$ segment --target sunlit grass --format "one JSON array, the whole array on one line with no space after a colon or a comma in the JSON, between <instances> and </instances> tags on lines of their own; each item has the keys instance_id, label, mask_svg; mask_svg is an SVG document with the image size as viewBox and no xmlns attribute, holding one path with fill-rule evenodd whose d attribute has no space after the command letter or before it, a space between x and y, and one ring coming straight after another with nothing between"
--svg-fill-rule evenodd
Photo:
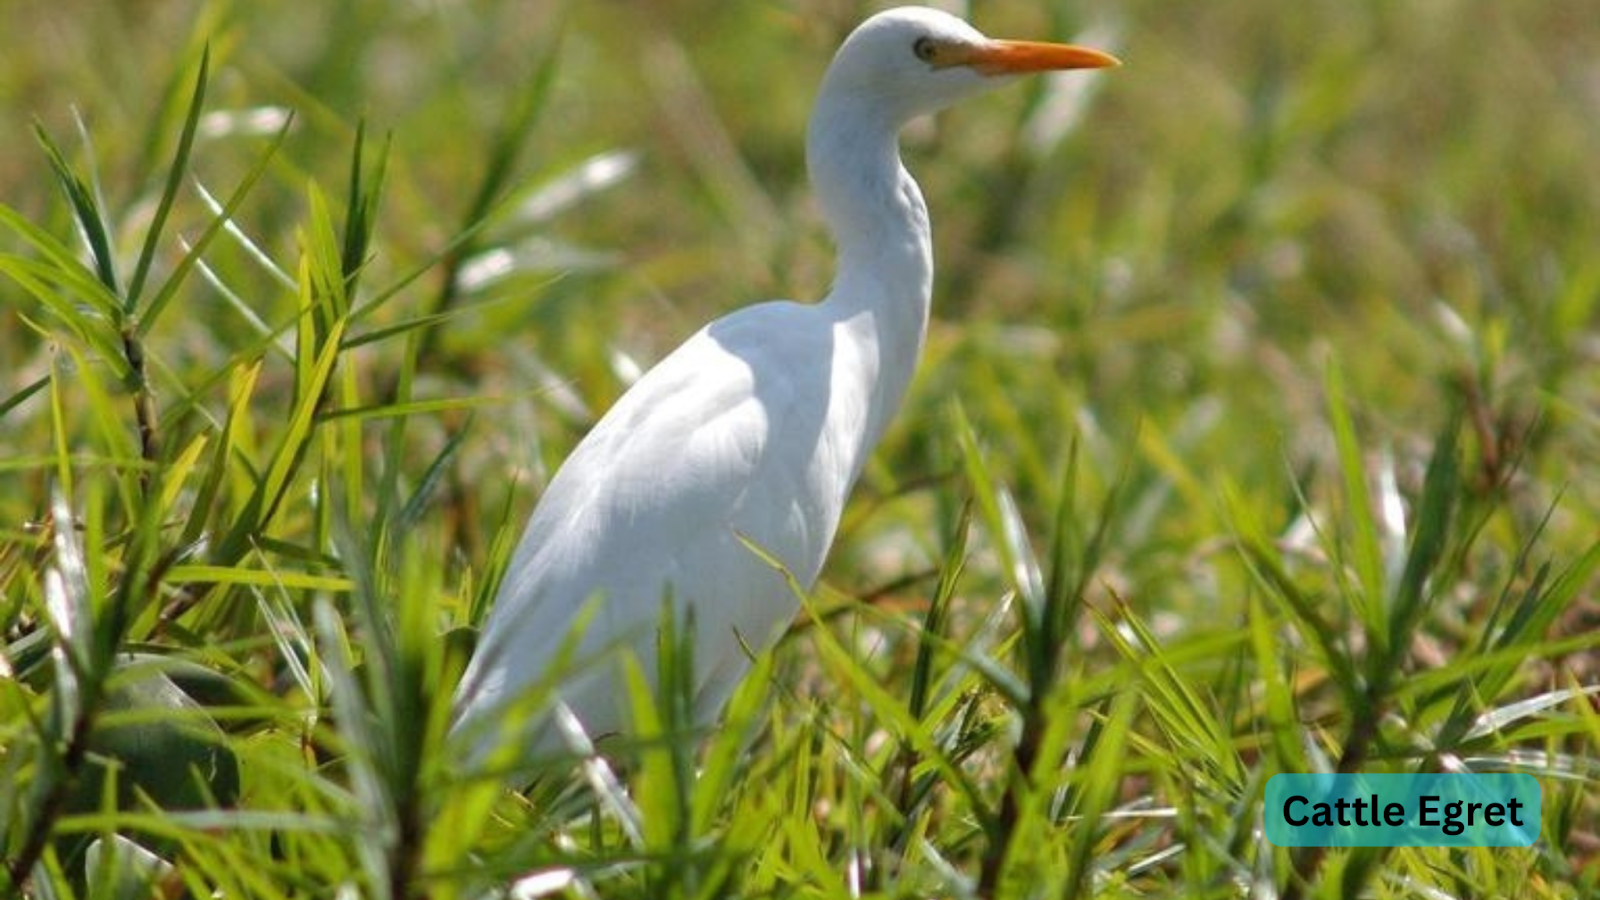
<instances>
[{"instance_id":1,"label":"sunlit grass","mask_svg":"<svg viewBox=\"0 0 1600 900\"><path fill-rule=\"evenodd\" d=\"M864 475L819 591L710 736L689 730L681 695L635 692L640 736L605 765L516 763L517 794L444 747L448 699L518 529L547 475L632 375L709 317L764 296L818 297L827 287L829 252L805 191L799 137L813 84L862 8L690 3L544 6L347 4L45 7L18 16L0 98L0 372L0 835L6 888L33 896L474 897L508 883L565 896L1591 896L1600 886L1597 571L1600 567L1600 93L1600 23L1577 1L1424 4L990 4L976 14L990 32L1067 38L1085 29L1127 61L1123 70L1018 86L908 131L904 148L933 208L940 273L927 357L904 413ZM1529 771L1544 787L1542 841L1531 850L1287 852L1260 836L1261 788L1277 771Z\"/></svg>"}]
</instances>

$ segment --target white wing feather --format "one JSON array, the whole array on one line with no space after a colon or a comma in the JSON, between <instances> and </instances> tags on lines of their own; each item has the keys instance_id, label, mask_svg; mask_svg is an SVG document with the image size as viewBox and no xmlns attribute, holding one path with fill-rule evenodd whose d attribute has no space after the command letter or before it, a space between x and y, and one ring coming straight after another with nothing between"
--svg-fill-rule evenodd
<instances>
[{"instance_id":1,"label":"white wing feather","mask_svg":"<svg viewBox=\"0 0 1600 900\"><path fill-rule=\"evenodd\" d=\"M781 574L740 543L741 534L780 560L808 587L818 575L860 462L864 411L847 399L861 392L836 389L835 379L861 366L839 364L835 327L820 306L775 302L747 308L713 323L693 336L634 384L573 451L547 487L513 555L479 646L458 692L457 729L493 738L484 722L517 698L513 693L540 682L587 603L599 604L578 645L580 659L626 647L652 673L661 598L732 615L696 615L695 654L698 707L713 713L746 665L744 644L758 649L770 642L795 613L795 601ZM615 663L592 664L558 692L595 737L626 725Z\"/></svg>"}]
</instances>

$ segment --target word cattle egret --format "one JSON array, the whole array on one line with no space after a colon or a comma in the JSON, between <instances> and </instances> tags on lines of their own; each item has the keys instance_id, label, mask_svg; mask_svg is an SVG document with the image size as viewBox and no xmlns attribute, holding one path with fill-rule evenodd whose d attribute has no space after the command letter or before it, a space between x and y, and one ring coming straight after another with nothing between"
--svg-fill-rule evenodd
<instances>
[{"instance_id":1,"label":"word cattle egret","mask_svg":"<svg viewBox=\"0 0 1600 900\"><path fill-rule=\"evenodd\" d=\"M929 221L920 189L900 161L896 134L910 120L1029 72L1118 65L1106 53L1070 45L990 39L954 16L928 8L899 8L870 17L847 38L826 72L807 132L808 173L838 251L834 288L820 303L766 302L734 312L705 326L638 380L585 437L553 478L524 530L456 697L455 732L467 734L480 752L498 742L511 703L548 679L564 647L577 666L553 694L595 738L624 730L628 722L618 650L632 652L648 674L655 670L657 632L664 598L677 606L676 622L692 621L694 713L701 722L713 717L747 668L749 649L768 645L797 612L795 595L774 560L807 589L819 575L853 484L901 402L923 346L933 277ZM528 744L553 748L548 735L515 735Z\"/></svg>"}]
</instances>

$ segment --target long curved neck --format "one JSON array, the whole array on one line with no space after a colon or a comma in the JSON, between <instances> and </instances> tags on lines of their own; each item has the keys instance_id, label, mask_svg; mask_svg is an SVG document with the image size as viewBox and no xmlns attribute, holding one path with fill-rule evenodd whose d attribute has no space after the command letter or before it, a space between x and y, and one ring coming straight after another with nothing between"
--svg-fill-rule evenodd
<instances>
[{"instance_id":1,"label":"long curved neck","mask_svg":"<svg viewBox=\"0 0 1600 900\"><path fill-rule=\"evenodd\" d=\"M852 341L867 371L863 373L871 385L867 441L874 445L900 404L920 356L928 320L932 281L932 247L927 211L920 190L900 160L897 141L898 124L873 111L872 106L823 89L808 129L807 158L810 178L837 247L838 266L833 288L823 303L842 325L841 338Z\"/></svg>"}]
</instances>

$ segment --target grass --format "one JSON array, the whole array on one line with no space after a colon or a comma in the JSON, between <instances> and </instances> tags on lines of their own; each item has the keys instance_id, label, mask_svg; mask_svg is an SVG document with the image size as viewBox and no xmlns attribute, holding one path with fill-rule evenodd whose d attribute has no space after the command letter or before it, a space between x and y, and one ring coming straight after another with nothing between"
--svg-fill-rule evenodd
<instances>
[{"instance_id":1,"label":"grass","mask_svg":"<svg viewBox=\"0 0 1600 900\"><path fill-rule=\"evenodd\" d=\"M89 7L23 2L0 88L0 623L0 832L6 896L471 897L516 880L525 896L1587 897L1600 890L1600 630L1600 360L1599 25L1578 0L1446 0L1425 4L981 4L975 17L991 33L1094 37L1126 59L1123 70L1011 88L909 131L905 150L933 208L940 273L927 355L907 407L863 477L820 588L709 736L687 733L681 695L636 693L640 742L607 766L550 761L521 795L444 754L450 689L538 486L631 376L707 318L757 297L822 293L831 257L804 187L799 135L812 88L836 43L865 12L856 5L183 4ZM1527 771L1543 784L1542 838L1532 849L1285 851L1259 835L1262 787L1277 771Z\"/></svg>"}]
</instances>

